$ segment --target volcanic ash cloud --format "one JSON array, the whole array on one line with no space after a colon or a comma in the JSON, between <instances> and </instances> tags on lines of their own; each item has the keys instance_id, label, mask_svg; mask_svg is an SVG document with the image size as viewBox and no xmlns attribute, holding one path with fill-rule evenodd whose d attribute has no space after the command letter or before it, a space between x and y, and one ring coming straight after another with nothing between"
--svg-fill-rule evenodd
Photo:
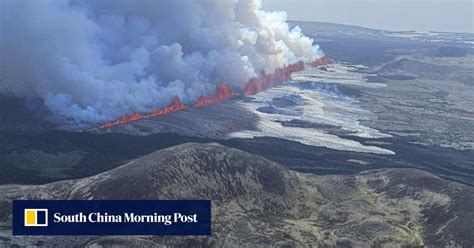
<instances>
[{"instance_id":1,"label":"volcanic ash cloud","mask_svg":"<svg viewBox=\"0 0 474 248\"><path fill-rule=\"evenodd\" d=\"M109 0L93 1L57 0L3 0L1 4L0 27L1 72L0 91L13 93L20 96L40 97L54 115L54 119L64 125L89 125L135 112L149 112L158 107L165 106L177 95L184 103L193 103L201 96L213 94L218 84L225 83L235 90L242 90L250 79L257 77L263 72L270 73L276 69L299 61L310 62L323 56L318 46L313 44L313 40L303 35L298 27L290 30L283 12L266 12L260 9L261 0L152 0Z\"/></svg>"}]
</instances>

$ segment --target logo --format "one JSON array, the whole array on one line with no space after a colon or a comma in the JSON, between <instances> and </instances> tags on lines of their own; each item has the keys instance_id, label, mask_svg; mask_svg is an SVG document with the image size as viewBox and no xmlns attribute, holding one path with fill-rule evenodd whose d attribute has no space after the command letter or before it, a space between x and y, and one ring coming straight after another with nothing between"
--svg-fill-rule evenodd
<instances>
[{"instance_id":1,"label":"logo","mask_svg":"<svg viewBox=\"0 0 474 248\"><path fill-rule=\"evenodd\" d=\"M12 200L12 235L135 235L204 235L211 235L211 200L206 200Z\"/></svg>"},{"instance_id":2,"label":"logo","mask_svg":"<svg viewBox=\"0 0 474 248\"><path fill-rule=\"evenodd\" d=\"M24 226L29 227L44 227L48 226L48 209L25 209L24 212Z\"/></svg>"}]
</instances>

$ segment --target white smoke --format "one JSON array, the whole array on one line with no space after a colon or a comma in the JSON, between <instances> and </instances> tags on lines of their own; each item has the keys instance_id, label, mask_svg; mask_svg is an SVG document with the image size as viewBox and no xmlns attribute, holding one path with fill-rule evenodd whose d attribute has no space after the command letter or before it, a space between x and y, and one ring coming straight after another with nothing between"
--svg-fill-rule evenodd
<instances>
[{"instance_id":1,"label":"white smoke","mask_svg":"<svg viewBox=\"0 0 474 248\"><path fill-rule=\"evenodd\" d=\"M263 71L269 73L278 68L301 60L307 62L321 57L322 53L317 45L313 45L313 40L304 36L298 27L290 30L283 12L266 12L261 9L261 0L88 0L1 0L0 5L0 65L1 71L0 92L12 92L21 96L40 96L57 119L64 123L91 124L108 120L134 112L147 112L157 107L168 105L172 96L179 96L184 102L193 103L199 96L212 94L218 83L225 82L235 89L242 89L248 80L259 75Z\"/></svg>"}]
</instances>

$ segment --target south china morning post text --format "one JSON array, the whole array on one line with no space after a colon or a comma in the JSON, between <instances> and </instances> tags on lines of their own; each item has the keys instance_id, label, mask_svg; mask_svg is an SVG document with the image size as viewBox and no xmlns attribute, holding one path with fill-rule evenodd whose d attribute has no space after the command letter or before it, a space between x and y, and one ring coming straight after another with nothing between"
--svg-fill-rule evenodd
<instances>
[{"instance_id":1,"label":"south china morning post text","mask_svg":"<svg viewBox=\"0 0 474 248\"><path fill-rule=\"evenodd\" d=\"M74 215L64 215L60 213L54 213L53 218L55 223L120 223L124 222L129 223L161 223L165 225L171 225L174 223L198 223L198 215L196 214L186 215L179 213L168 214L166 215L155 213L147 215L143 215L132 213L124 213L121 215L112 214L97 212L86 214L81 212Z\"/></svg>"},{"instance_id":2,"label":"south china morning post text","mask_svg":"<svg viewBox=\"0 0 474 248\"><path fill-rule=\"evenodd\" d=\"M13 235L19 235L211 235L211 202L207 200L14 200L12 207Z\"/></svg>"}]
</instances>

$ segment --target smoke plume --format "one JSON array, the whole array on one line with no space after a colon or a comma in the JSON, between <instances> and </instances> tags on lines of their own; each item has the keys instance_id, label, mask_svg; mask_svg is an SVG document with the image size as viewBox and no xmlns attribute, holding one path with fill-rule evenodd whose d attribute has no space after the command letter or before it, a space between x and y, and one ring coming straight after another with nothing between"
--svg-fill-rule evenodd
<instances>
[{"instance_id":1,"label":"smoke plume","mask_svg":"<svg viewBox=\"0 0 474 248\"><path fill-rule=\"evenodd\" d=\"M105 121L136 112L149 112L158 107L168 105L176 95L185 103L194 103L202 96L212 95L220 83L225 83L233 89L244 90L246 82L264 73L271 73L276 69L299 61L310 62L323 55L318 46L313 44L313 40L303 35L298 27L289 29L284 12L266 12L261 9L261 0L99 0L3 0L0 4L0 67L1 71L0 92L12 92L17 95L40 97L55 116L55 120L63 124L88 125Z\"/></svg>"}]
</instances>

